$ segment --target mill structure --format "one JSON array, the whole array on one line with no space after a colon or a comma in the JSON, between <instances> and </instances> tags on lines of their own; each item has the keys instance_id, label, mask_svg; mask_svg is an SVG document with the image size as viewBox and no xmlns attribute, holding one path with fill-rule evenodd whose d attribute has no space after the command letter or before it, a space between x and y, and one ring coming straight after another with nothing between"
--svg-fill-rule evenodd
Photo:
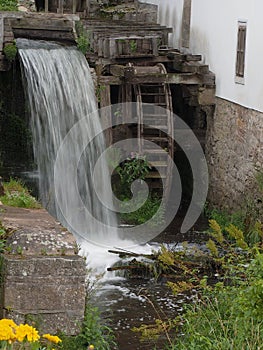
<instances>
[{"instance_id":1,"label":"mill structure","mask_svg":"<svg viewBox=\"0 0 263 350\"><path fill-rule=\"evenodd\" d=\"M202 63L202 56L193 54L169 46L169 36L173 29L157 24L157 6L143 3L135 0L105 0L101 1L89 0L69 0L65 1L44 0L36 2L36 12L0 13L1 40L0 45L0 70L10 70L12 63L5 57L4 48L18 38L41 39L61 42L66 45L76 45L83 41L85 49L84 53L94 73L95 88L98 102L103 117L111 120L118 118L123 126L109 129L106 135L108 145L121 139L131 137L137 139L139 153L147 157L152 168L147 179L151 187L169 192L170 184L171 161L179 150L172 136L176 127L174 114L179 115L193 130L203 145L205 141L206 121L207 116L213 114L215 101L215 77L207 65ZM117 104L122 105L122 110L114 113L110 106ZM155 143L160 149L152 149L147 141ZM136 110L132 109L130 102L136 103Z\"/></svg>"}]
</instances>

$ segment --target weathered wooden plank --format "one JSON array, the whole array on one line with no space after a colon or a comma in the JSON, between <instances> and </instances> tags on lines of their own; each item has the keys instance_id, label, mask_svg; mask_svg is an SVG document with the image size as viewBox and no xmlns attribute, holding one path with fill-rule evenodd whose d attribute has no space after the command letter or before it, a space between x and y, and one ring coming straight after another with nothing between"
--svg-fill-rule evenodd
<instances>
[{"instance_id":1,"label":"weathered wooden plank","mask_svg":"<svg viewBox=\"0 0 263 350\"><path fill-rule=\"evenodd\" d=\"M3 16L4 15L0 14L0 51L4 50L3 49L4 37L4 21Z\"/></svg>"},{"instance_id":2,"label":"weathered wooden plank","mask_svg":"<svg viewBox=\"0 0 263 350\"><path fill-rule=\"evenodd\" d=\"M204 65L199 63L199 62L194 61L190 62L184 62L181 66L181 71L184 72L190 72L194 73L194 72L202 74L206 74L209 73L209 69L208 65Z\"/></svg>"},{"instance_id":3,"label":"weathered wooden plank","mask_svg":"<svg viewBox=\"0 0 263 350\"><path fill-rule=\"evenodd\" d=\"M112 116L111 114L111 110L110 105L111 107L111 102L110 85L99 85L102 87L99 89L100 97L99 95L100 105L101 109L100 110L101 121L102 125L107 125L109 120L111 120ZM110 146L112 143L112 138L113 138L112 134L112 130L113 129L109 128L104 131L105 141L107 146ZM104 107L108 107L109 108L104 108Z\"/></svg>"},{"instance_id":4,"label":"weathered wooden plank","mask_svg":"<svg viewBox=\"0 0 263 350\"><path fill-rule=\"evenodd\" d=\"M111 74L118 77L124 77L126 67L122 65L110 65L110 74Z\"/></svg>"},{"instance_id":5,"label":"weathered wooden plank","mask_svg":"<svg viewBox=\"0 0 263 350\"><path fill-rule=\"evenodd\" d=\"M189 48L190 42L190 31L191 13L191 0L184 0L183 10L182 27L182 39L181 41L182 47L187 48Z\"/></svg>"},{"instance_id":6,"label":"weathered wooden plank","mask_svg":"<svg viewBox=\"0 0 263 350\"><path fill-rule=\"evenodd\" d=\"M211 72L210 72L207 74L199 75L201 76L203 81L203 85L208 86L215 86L215 74Z\"/></svg>"},{"instance_id":7,"label":"weathered wooden plank","mask_svg":"<svg viewBox=\"0 0 263 350\"><path fill-rule=\"evenodd\" d=\"M44 39L55 40L71 42L75 42L74 32L62 31L57 31L39 30L41 29L35 30L14 29L14 34L16 38L19 37L35 39Z\"/></svg>"},{"instance_id":8,"label":"weathered wooden plank","mask_svg":"<svg viewBox=\"0 0 263 350\"><path fill-rule=\"evenodd\" d=\"M195 73L168 73L166 74L145 75L139 76L132 76L124 80L130 84L157 83L179 84L200 85L204 85L204 80L202 75ZM125 81L118 77L112 76L101 76L99 79L99 83L107 85L120 85ZM205 74L205 81L208 85L212 84L213 77L209 75L209 77Z\"/></svg>"},{"instance_id":9,"label":"weathered wooden plank","mask_svg":"<svg viewBox=\"0 0 263 350\"><path fill-rule=\"evenodd\" d=\"M129 82L133 84L151 83L155 83L182 84L202 84L202 77L198 76L197 74L185 73L168 73L166 74L145 75L141 76L135 76L129 79Z\"/></svg>"},{"instance_id":10,"label":"weathered wooden plank","mask_svg":"<svg viewBox=\"0 0 263 350\"><path fill-rule=\"evenodd\" d=\"M48 13L49 4L49 0L45 0L45 12Z\"/></svg>"},{"instance_id":11,"label":"weathered wooden plank","mask_svg":"<svg viewBox=\"0 0 263 350\"><path fill-rule=\"evenodd\" d=\"M65 26L55 25L57 26L51 25L42 25L40 22L38 26L31 26L27 24L27 26L23 25L14 25L12 26L13 30L19 30L21 29L27 31L31 31L35 30L44 31L44 30L60 32L59 31L67 32L71 32L73 31L73 27L71 26Z\"/></svg>"},{"instance_id":12,"label":"weathered wooden plank","mask_svg":"<svg viewBox=\"0 0 263 350\"><path fill-rule=\"evenodd\" d=\"M98 83L101 85L121 85L123 83L123 79L118 78L120 77L110 76L102 76L98 77Z\"/></svg>"},{"instance_id":13,"label":"weathered wooden plank","mask_svg":"<svg viewBox=\"0 0 263 350\"><path fill-rule=\"evenodd\" d=\"M185 60L188 61L200 61L202 60L202 56L197 54L186 54L185 56Z\"/></svg>"}]
</instances>

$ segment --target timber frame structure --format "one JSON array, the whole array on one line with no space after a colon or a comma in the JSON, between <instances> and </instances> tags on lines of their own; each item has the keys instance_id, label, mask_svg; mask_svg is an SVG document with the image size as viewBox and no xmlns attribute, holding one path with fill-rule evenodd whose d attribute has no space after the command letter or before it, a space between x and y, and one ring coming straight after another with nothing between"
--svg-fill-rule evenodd
<instances>
[{"instance_id":1,"label":"timber frame structure","mask_svg":"<svg viewBox=\"0 0 263 350\"><path fill-rule=\"evenodd\" d=\"M76 44L79 36L86 40L87 50L85 54L90 66L94 69L96 90L99 105L102 109L103 117L111 120L117 117L108 107L120 103L124 106L124 110L118 112L118 116L121 120L122 127L112 128L107 132L107 143L111 144L123 138L138 138L138 151L142 154L156 154L159 153L146 146L147 141L154 142L160 147L173 159L177 144L170 138L175 127L173 113L177 114L187 122L197 135L201 136L200 141L204 142L207 116L213 115L215 102L215 77L207 65L203 64L201 55L194 55L169 47L169 35L173 29L157 24L157 5L140 4L137 0L115 1L116 7L104 7L99 9L96 0L91 0L86 2L80 13L74 14L77 8L76 1L69 2L73 5L72 11L70 6L64 11L54 8L52 13L48 13L47 2L45 12L39 13L0 13L0 29L2 33L0 45L0 71L9 70L12 64L6 60L3 51L5 45L13 42L18 36L33 39L56 40L69 45ZM168 180L171 170L168 161L162 152L153 159L149 158L153 169L148 177L153 188L162 188L169 193L170 184ZM127 103L135 102L137 106L136 114L130 110ZM153 105L154 112L144 111L144 105ZM52 0L48 9L52 10ZM165 179L162 185L159 183Z\"/></svg>"}]
</instances>

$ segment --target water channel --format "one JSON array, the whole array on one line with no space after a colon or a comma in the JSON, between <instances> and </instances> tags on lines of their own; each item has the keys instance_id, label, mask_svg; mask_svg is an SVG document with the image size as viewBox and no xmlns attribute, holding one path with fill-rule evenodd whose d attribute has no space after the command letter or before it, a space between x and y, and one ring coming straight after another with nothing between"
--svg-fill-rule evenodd
<instances>
[{"instance_id":1,"label":"water channel","mask_svg":"<svg viewBox=\"0 0 263 350\"><path fill-rule=\"evenodd\" d=\"M165 278L158 280L146 276L141 278L125 278L116 276L116 273L112 272L103 282L98 284L98 289L92 299L93 304L99 307L102 316L105 321L113 330L116 337L117 345L116 349L121 350L149 350L158 349L163 350L168 343L168 339L163 332L158 339L153 339L141 340L141 333L132 331L132 327L139 327L143 324L155 324L155 319L160 319L164 321L169 318L173 319L178 315L182 314L184 305L195 301L196 295L194 290L192 294L186 293L180 293L174 296L169 287L167 287ZM177 216L168 228L154 240L148 243L145 248L145 252L158 251L162 243L167 247L174 250L182 248L182 242L186 241L189 242L189 247L196 246L200 249L205 249L204 243L206 239L206 235L202 233L207 227L207 223L205 217L200 217L195 227L192 231L185 234L179 233L181 218ZM142 252L142 246L138 250ZM173 332L169 335L174 335Z\"/></svg>"}]
</instances>

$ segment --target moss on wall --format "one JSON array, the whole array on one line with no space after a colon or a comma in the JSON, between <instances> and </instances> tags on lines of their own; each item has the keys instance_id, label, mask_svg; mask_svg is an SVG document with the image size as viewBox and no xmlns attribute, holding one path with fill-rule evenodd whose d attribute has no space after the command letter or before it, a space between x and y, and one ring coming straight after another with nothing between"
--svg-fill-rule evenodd
<instances>
[{"instance_id":1,"label":"moss on wall","mask_svg":"<svg viewBox=\"0 0 263 350\"><path fill-rule=\"evenodd\" d=\"M18 62L14 62L11 70L7 72L0 72L0 165L2 168L9 167L18 167L28 168L33 161L32 148L32 140L29 125L29 116L26 109L25 99L22 84L21 74Z\"/></svg>"}]
</instances>

